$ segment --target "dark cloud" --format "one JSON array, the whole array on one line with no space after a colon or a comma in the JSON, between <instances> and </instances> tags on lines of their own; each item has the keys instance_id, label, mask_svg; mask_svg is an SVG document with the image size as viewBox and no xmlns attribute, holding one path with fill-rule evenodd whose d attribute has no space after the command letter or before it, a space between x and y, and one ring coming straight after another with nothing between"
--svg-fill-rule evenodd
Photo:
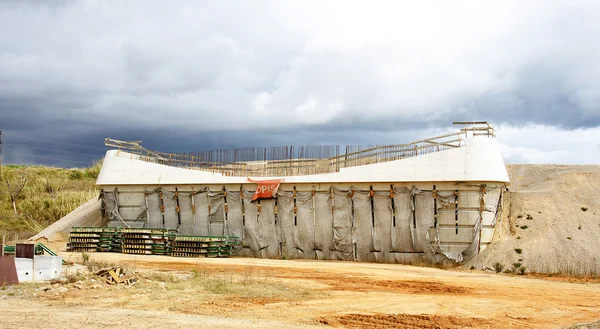
<instances>
[{"instance_id":1,"label":"dark cloud","mask_svg":"<svg viewBox=\"0 0 600 329\"><path fill-rule=\"evenodd\" d=\"M341 144L386 144L407 142L451 129L451 121L487 120L504 127L544 126L570 131L600 127L600 66L596 63L600 50L596 41L600 36L600 8L548 2L505 2L474 8L469 5L382 4L271 2L204 3L186 0L173 5L158 1L28 1L24 2L0 1L0 128L4 132L5 162L53 164L63 166L85 165L102 156L104 136L126 140L142 140L147 148L173 152L274 145ZM525 163L529 153L549 152L543 139L523 152L511 152L513 158ZM595 161L592 155L577 162Z\"/></svg>"}]
</instances>

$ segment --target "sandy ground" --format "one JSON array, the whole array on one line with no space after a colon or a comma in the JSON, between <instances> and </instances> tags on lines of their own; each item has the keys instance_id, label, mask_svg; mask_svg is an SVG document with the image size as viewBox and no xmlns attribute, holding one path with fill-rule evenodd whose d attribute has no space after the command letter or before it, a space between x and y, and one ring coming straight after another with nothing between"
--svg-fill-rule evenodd
<instances>
[{"instance_id":1,"label":"sandy ground","mask_svg":"<svg viewBox=\"0 0 600 329\"><path fill-rule=\"evenodd\" d=\"M125 265L140 271L149 269L183 273L192 271L215 274L248 273L249 269L257 277L268 278L273 285L285 286L291 295L282 294L272 297L241 298L233 293L207 298L197 291L184 288L160 291L147 283L141 283L133 288L111 287L100 289L72 289L62 294L41 291L37 286L28 293L17 294L0 291L0 328L62 328L69 327L92 328L117 327L124 328L176 328L183 327L254 328L275 327L298 328L323 327L374 328L554 328L600 320L600 283L593 281L564 282L555 278L551 280L512 275L369 263L277 260L237 258L223 259L201 259L98 253L92 255L92 259ZM78 260L79 254L60 253L67 259ZM302 294L293 293L302 290Z\"/></svg>"},{"instance_id":2,"label":"sandy ground","mask_svg":"<svg viewBox=\"0 0 600 329\"><path fill-rule=\"evenodd\" d=\"M479 269L492 266L497 262L504 264L507 270L514 264L519 264L529 272L552 273L575 275L600 275L600 198L600 165L506 165L511 181L509 192L505 194L502 217L497 226L493 243L479 255L465 264L465 268L475 267Z\"/></svg>"}]
</instances>

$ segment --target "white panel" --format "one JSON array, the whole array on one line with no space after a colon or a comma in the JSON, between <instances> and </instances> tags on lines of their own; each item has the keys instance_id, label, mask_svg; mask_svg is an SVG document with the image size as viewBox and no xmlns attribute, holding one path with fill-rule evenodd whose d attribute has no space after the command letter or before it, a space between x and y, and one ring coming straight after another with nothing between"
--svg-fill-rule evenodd
<instances>
[{"instance_id":1,"label":"white panel","mask_svg":"<svg viewBox=\"0 0 600 329\"><path fill-rule=\"evenodd\" d=\"M23 282L32 281L33 279L34 270L33 263L33 259L23 258L14 258L19 282Z\"/></svg>"},{"instance_id":2,"label":"white panel","mask_svg":"<svg viewBox=\"0 0 600 329\"><path fill-rule=\"evenodd\" d=\"M60 277L62 269L62 258L55 256L35 256L33 264L34 268L34 273L33 280L49 280L54 279Z\"/></svg>"},{"instance_id":3,"label":"white panel","mask_svg":"<svg viewBox=\"0 0 600 329\"><path fill-rule=\"evenodd\" d=\"M459 191L459 195L458 199L459 203L459 208L478 208L479 210L480 204L480 195L481 195L479 191Z\"/></svg>"},{"instance_id":4,"label":"white panel","mask_svg":"<svg viewBox=\"0 0 600 329\"><path fill-rule=\"evenodd\" d=\"M139 215L143 212L145 212L145 206L144 208L140 207L119 207L119 212L122 218L126 221L135 221L138 215ZM142 222L145 219L141 219Z\"/></svg>"},{"instance_id":5,"label":"white panel","mask_svg":"<svg viewBox=\"0 0 600 329\"><path fill-rule=\"evenodd\" d=\"M482 228L481 233L481 243L490 243L492 240L494 233L494 229L492 228Z\"/></svg>"},{"instance_id":6,"label":"white panel","mask_svg":"<svg viewBox=\"0 0 600 329\"><path fill-rule=\"evenodd\" d=\"M460 228L457 235L455 228L443 227L439 227L439 233L440 241L443 245L444 243L457 242L461 242L468 243L472 242L473 238L473 228Z\"/></svg>"},{"instance_id":7,"label":"white panel","mask_svg":"<svg viewBox=\"0 0 600 329\"><path fill-rule=\"evenodd\" d=\"M485 226L492 226L494 223L495 214L491 212L484 211L482 214L482 225Z\"/></svg>"},{"instance_id":8,"label":"white panel","mask_svg":"<svg viewBox=\"0 0 600 329\"><path fill-rule=\"evenodd\" d=\"M118 196L119 200L119 204L120 206L129 205L144 205L145 203L143 190L141 190L137 193L123 192L120 187L119 190L119 194Z\"/></svg>"}]
</instances>

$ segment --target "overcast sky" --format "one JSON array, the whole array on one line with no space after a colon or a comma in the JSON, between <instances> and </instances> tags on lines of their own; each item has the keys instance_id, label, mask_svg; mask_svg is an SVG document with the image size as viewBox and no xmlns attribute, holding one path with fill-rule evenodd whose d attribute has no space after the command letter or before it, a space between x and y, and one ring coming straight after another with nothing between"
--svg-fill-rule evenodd
<instances>
[{"instance_id":1,"label":"overcast sky","mask_svg":"<svg viewBox=\"0 0 600 329\"><path fill-rule=\"evenodd\" d=\"M0 129L3 133L5 163L48 164L71 167L84 166L104 155L103 137L142 141L145 148L176 152L237 147L320 144L386 144L403 143L451 130L453 120L487 120L496 126L506 163L600 163L600 2L596 1L259 1L68 1L0 1Z\"/></svg>"}]
</instances>

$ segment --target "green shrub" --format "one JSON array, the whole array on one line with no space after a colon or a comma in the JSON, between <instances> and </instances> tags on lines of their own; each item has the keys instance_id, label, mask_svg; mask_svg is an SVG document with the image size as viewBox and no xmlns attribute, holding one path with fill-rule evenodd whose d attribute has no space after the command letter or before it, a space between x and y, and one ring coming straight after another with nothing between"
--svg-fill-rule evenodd
<instances>
[{"instance_id":1,"label":"green shrub","mask_svg":"<svg viewBox=\"0 0 600 329\"><path fill-rule=\"evenodd\" d=\"M76 169L72 169L69 174L69 178L73 180L80 180L84 178L84 173L80 170Z\"/></svg>"},{"instance_id":2,"label":"green shrub","mask_svg":"<svg viewBox=\"0 0 600 329\"><path fill-rule=\"evenodd\" d=\"M521 254L522 253L522 249L518 248L517 248L515 249L514 249L517 254Z\"/></svg>"},{"instance_id":3,"label":"green shrub","mask_svg":"<svg viewBox=\"0 0 600 329\"><path fill-rule=\"evenodd\" d=\"M493 267L496 273L501 273L505 266L503 266L505 265L499 262L497 262L493 264Z\"/></svg>"}]
</instances>

